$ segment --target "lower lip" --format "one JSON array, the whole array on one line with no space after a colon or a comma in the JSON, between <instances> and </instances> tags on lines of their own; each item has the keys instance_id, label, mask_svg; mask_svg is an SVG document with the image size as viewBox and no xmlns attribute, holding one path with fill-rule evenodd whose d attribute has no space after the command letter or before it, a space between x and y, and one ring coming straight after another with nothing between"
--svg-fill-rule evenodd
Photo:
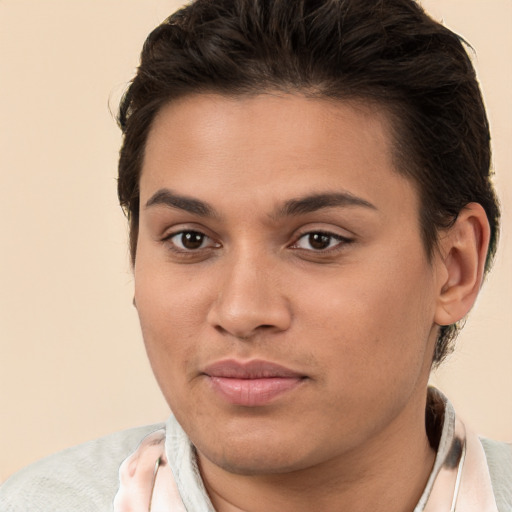
<instances>
[{"instance_id":1,"label":"lower lip","mask_svg":"<svg viewBox=\"0 0 512 512\"><path fill-rule=\"evenodd\" d=\"M272 401L276 397L294 389L302 383L303 379L292 377L277 377L265 378L243 379L209 376L210 381L214 389L225 399L230 403L234 405L253 407L264 405Z\"/></svg>"}]
</instances>

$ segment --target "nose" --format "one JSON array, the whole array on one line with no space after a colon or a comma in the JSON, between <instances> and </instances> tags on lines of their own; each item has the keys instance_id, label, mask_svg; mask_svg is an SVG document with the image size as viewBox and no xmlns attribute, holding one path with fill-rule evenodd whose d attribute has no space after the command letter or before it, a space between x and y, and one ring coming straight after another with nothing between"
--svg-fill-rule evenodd
<instances>
[{"instance_id":1,"label":"nose","mask_svg":"<svg viewBox=\"0 0 512 512\"><path fill-rule=\"evenodd\" d=\"M283 292L280 279L278 266L267 257L260 255L248 255L238 254L229 261L224 263L217 295L211 306L208 315L208 323L224 334L229 334L239 339L248 340L263 332L281 332L286 330L290 327L292 315L290 302Z\"/></svg>"}]
</instances>

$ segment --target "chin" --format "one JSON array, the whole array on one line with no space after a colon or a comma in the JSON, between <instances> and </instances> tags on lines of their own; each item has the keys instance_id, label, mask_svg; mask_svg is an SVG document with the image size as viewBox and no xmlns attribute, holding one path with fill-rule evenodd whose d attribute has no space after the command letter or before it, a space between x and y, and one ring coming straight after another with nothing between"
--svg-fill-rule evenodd
<instances>
[{"instance_id":1,"label":"chin","mask_svg":"<svg viewBox=\"0 0 512 512\"><path fill-rule=\"evenodd\" d=\"M220 453L215 452L211 453L199 451L200 456L207 458L211 463L230 473L239 475L248 476L279 474L284 474L303 469L308 466L307 462L301 459L297 452L283 449L281 453L267 446L263 446L260 450L253 448L251 449L235 448L229 445L223 447L223 451Z\"/></svg>"}]
</instances>

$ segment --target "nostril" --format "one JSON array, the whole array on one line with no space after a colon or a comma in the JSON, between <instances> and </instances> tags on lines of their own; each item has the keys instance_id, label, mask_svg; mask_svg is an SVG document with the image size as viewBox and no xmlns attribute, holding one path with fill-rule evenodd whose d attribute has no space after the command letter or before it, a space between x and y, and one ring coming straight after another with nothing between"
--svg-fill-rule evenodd
<instances>
[{"instance_id":1,"label":"nostril","mask_svg":"<svg viewBox=\"0 0 512 512\"><path fill-rule=\"evenodd\" d=\"M223 335L228 335L238 339L242 341L247 341L254 337L259 333L262 333L262 331L268 331L277 328L270 324L264 324L259 326L246 332L236 331L236 329L232 329L232 330L224 328L222 325L216 325L215 327L216 331Z\"/></svg>"}]
</instances>

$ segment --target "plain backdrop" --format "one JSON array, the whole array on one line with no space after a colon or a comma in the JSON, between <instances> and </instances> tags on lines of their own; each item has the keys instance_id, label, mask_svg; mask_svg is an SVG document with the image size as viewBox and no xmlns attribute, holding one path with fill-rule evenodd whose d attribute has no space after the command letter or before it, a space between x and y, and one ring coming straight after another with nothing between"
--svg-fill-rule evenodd
<instances>
[{"instance_id":1,"label":"plain backdrop","mask_svg":"<svg viewBox=\"0 0 512 512\"><path fill-rule=\"evenodd\" d=\"M142 43L149 31L181 3L169 0L0 0L0 480L28 463L57 450L123 428L163 420L169 414L147 364L132 298L132 278L128 259L126 222L116 200L116 170L120 133L111 114L134 71ZM495 268L459 340L457 352L432 379L452 400L459 412L478 433L503 440L512 440L512 127L512 1L506 0L426 0L422 3L433 15L466 38L476 49L475 61L491 121L497 189L503 205L503 232Z\"/></svg>"}]
</instances>

